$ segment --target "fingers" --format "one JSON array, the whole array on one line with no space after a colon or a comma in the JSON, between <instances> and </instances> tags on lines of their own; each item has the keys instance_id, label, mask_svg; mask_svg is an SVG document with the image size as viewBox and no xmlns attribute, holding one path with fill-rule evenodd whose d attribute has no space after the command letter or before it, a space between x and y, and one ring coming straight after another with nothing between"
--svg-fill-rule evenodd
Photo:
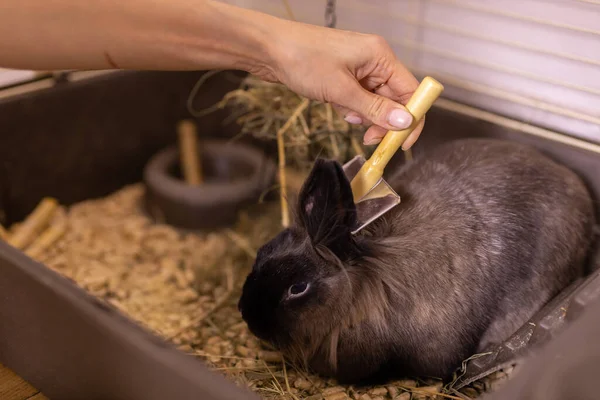
<instances>
[{"instance_id":1,"label":"fingers","mask_svg":"<svg viewBox=\"0 0 600 400\"><path fill-rule=\"evenodd\" d=\"M345 118L348 123L360 125L370 125L374 123L361 115L356 112L346 107L341 106L338 104L332 103L332 105L341 116ZM403 96L397 93L387 84L379 85L373 90L377 94L388 98L394 101L399 102L403 104L407 103L408 99L403 102L401 101ZM366 86L367 89L370 89L368 84L363 83L363 86Z\"/></svg>"},{"instance_id":2,"label":"fingers","mask_svg":"<svg viewBox=\"0 0 600 400\"><path fill-rule=\"evenodd\" d=\"M403 95L399 93L392 89L392 87L387 83L384 84L384 85L376 89L375 92L377 94L388 98L403 105L404 105L408 102L408 98L406 98L403 102Z\"/></svg>"},{"instance_id":3,"label":"fingers","mask_svg":"<svg viewBox=\"0 0 600 400\"><path fill-rule=\"evenodd\" d=\"M403 64L396 60L394 71L384 86L378 90L380 94L390 98L404 105L406 105L413 94L416 90L419 84L419 82L414 76ZM385 92L381 91L384 89L388 90Z\"/></svg>"},{"instance_id":4,"label":"fingers","mask_svg":"<svg viewBox=\"0 0 600 400\"><path fill-rule=\"evenodd\" d=\"M350 124L355 125L370 125L373 123L363 116L345 107L336 104L332 104L333 108Z\"/></svg>"},{"instance_id":5,"label":"fingers","mask_svg":"<svg viewBox=\"0 0 600 400\"><path fill-rule=\"evenodd\" d=\"M363 141L365 145L374 145L379 144L388 131L387 130L376 125L370 126L365 133ZM405 141L402 146L402 150L407 150L411 148L418 139L423 129L424 125L424 117L416 127L411 133Z\"/></svg>"},{"instance_id":6,"label":"fingers","mask_svg":"<svg viewBox=\"0 0 600 400\"><path fill-rule=\"evenodd\" d=\"M407 150L411 148L418 139L422 132L424 127L425 119L425 115L420 121L416 128L414 129L405 141L402 146L402 149L406 151Z\"/></svg>"},{"instance_id":7,"label":"fingers","mask_svg":"<svg viewBox=\"0 0 600 400\"><path fill-rule=\"evenodd\" d=\"M369 127L365 133L363 141L364 145L374 145L380 143L383 138L388 131L385 129L376 125L371 125L373 126Z\"/></svg>"},{"instance_id":8,"label":"fingers","mask_svg":"<svg viewBox=\"0 0 600 400\"><path fill-rule=\"evenodd\" d=\"M393 100L403 105L407 103L418 86L419 82L402 63L396 62L395 68L394 72L386 84L376 90L377 94ZM368 145L374 145L379 143L383 138L387 134L388 130L377 126L371 126L364 135L364 143ZM402 150L407 150L411 148L418 139L422 132L424 127L424 117L411 133L402 145Z\"/></svg>"},{"instance_id":9,"label":"fingers","mask_svg":"<svg viewBox=\"0 0 600 400\"><path fill-rule=\"evenodd\" d=\"M395 72L386 84L376 89L376 94L364 89L355 79L350 86L349 84L341 97L345 101L339 101L334 107L344 118L349 124L364 125L371 125L365 133L363 141L365 145L377 145L390 130L400 130L408 128L411 124L413 117L402 104L406 104L418 86L419 82L402 64L398 62ZM418 139L424 127L424 119L422 119L403 144L403 150L409 150Z\"/></svg>"},{"instance_id":10,"label":"fingers","mask_svg":"<svg viewBox=\"0 0 600 400\"><path fill-rule=\"evenodd\" d=\"M350 124L355 125L360 125L365 123L364 117L353 111L345 107L331 103L336 112Z\"/></svg>"},{"instance_id":11,"label":"fingers","mask_svg":"<svg viewBox=\"0 0 600 400\"><path fill-rule=\"evenodd\" d=\"M403 105L395 102L389 98L378 94L373 93L365 89L354 79L349 80L333 101L342 107L353 111L358 115L387 130L398 130L407 128L412 122L412 115L407 111Z\"/></svg>"},{"instance_id":12,"label":"fingers","mask_svg":"<svg viewBox=\"0 0 600 400\"><path fill-rule=\"evenodd\" d=\"M355 125L370 125L370 126L365 133L363 139L363 143L366 145L375 145L379 143L387 133L389 130L374 124L370 121L357 113L345 107L340 106L336 104L333 104L334 109L349 123ZM424 118L423 118L402 145L403 150L407 150L412 147L419 137L424 127Z\"/></svg>"}]
</instances>

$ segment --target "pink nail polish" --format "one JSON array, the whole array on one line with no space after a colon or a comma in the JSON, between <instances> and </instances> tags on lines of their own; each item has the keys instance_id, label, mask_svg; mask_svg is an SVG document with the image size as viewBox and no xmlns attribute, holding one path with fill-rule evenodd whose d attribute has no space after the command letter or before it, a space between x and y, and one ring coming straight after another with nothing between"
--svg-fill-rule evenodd
<instances>
[{"instance_id":1,"label":"pink nail polish","mask_svg":"<svg viewBox=\"0 0 600 400\"><path fill-rule=\"evenodd\" d=\"M388 123L395 127L399 129L405 129L409 127L412 121L412 115L408 112L402 109L395 109L388 115Z\"/></svg>"},{"instance_id":2,"label":"pink nail polish","mask_svg":"<svg viewBox=\"0 0 600 400\"><path fill-rule=\"evenodd\" d=\"M362 119L358 116L354 115L346 115L344 119L345 119L345 121L351 124L355 124L357 125L362 123Z\"/></svg>"}]
</instances>

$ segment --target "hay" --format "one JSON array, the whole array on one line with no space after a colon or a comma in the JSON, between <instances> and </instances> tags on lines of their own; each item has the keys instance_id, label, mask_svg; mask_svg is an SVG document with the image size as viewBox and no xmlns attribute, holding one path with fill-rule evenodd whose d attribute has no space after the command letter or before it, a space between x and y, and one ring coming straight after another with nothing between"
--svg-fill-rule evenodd
<instances>
[{"instance_id":1,"label":"hay","mask_svg":"<svg viewBox=\"0 0 600 400\"><path fill-rule=\"evenodd\" d=\"M269 83L250 75L244 78L237 89L229 92L216 104L204 110L193 110L192 103L200 88L209 78L222 71L210 71L201 77L191 92L188 101L188 110L194 117L200 117L225 108L230 112L230 117L226 119L225 123L235 122L240 125L239 137L247 135L266 141L277 141L279 131L287 124L283 131L286 166L296 168L302 171L309 169L317 156L334 159L342 163L347 161L357 154L365 154L361 144L366 128L362 126L352 126L333 110L330 104L306 99L298 95L282 84ZM295 111L302 107L304 101L309 105L296 117L292 118Z\"/></svg>"},{"instance_id":2,"label":"hay","mask_svg":"<svg viewBox=\"0 0 600 400\"><path fill-rule=\"evenodd\" d=\"M125 188L105 198L82 202L67 209L60 207L61 218L68 228L47 247L40 247L33 257L73 280L87 291L117 308L134 320L174 344L180 349L201 359L213 370L266 399L360 399L369 400L391 399L466 399L478 397L482 393L496 388L508 378L506 372L499 372L458 392L446 392L439 381L432 379L398 380L379 387L359 387L338 385L334 380L321 378L286 364L280 354L257 340L248 330L236 307L242 284L256 254L256 249L280 230L278 205L273 203L259 204L241 213L236 226L209 233L186 233L165 225L154 223L139 209L144 186L137 184Z\"/></svg>"},{"instance_id":3,"label":"hay","mask_svg":"<svg viewBox=\"0 0 600 400\"><path fill-rule=\"evenodd\" d=\"M356 155L366 155L359 141L365 131L364 127L357 128L347 123L341 116L334 112L330 104L309 100L298 95L282 84L269 83L250 75L243 79L238 89L229 92L215 105L199 111L193 109L193 101L201 86L210 78L221 71L214 70L206 73L198 81L192 90L187 102L188 110L194 117L200 117L222 109L228 109L230 117L225 119L224 123L229 123L233 119L240 127L240 132L236 138L248 135L264 141L276 141L278 151L278 170L281 216L281 227L288 227L290 222L288 199L287 175L286 171L290 168L305 174L312 166L317 157L333 159L343 164Z\"/></svg>"}]
</instances>

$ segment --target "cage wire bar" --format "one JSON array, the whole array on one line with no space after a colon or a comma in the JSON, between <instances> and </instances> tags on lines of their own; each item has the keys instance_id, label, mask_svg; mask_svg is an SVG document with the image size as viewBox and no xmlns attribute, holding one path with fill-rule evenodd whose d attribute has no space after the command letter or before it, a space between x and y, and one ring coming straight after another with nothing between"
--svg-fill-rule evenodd
<instances>
[{"instance_id":1,"label":"cage wire bar","mask_svg":"<svg viewBox=\"0 0 600 400\"><path fill-rule=\"evenodd\" d=\"M419 78L429 74L443 82L446 88L443 97L474 107L591 142L600 144L600 0L529 0L525 1L461 0L343 0L336 3L336 27L381 35L386 38L404 64ZM323 11L330 4L325 0L288 0L298 21L322 25ZM221 0L286 18L282 0Z\"/></svg>"}]
</instances>

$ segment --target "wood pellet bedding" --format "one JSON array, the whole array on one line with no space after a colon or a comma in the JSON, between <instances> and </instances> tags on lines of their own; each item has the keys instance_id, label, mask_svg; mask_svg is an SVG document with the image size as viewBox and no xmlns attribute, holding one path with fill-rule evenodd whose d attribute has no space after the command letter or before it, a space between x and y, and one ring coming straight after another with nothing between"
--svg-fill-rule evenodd
<instances>
[{"instance_id":1,"label":"wood pellet bedding","mask_svg":"<svg viewBox=\"0 0 600 400\"><path fill-rule=\"evenodd\" d=\"M248 388L264 398L326 400L349 399L372 400L467 399L476 398L506 382L509 371L499 372L460 390L441 393L442 383L436 380L411 378L395 381L380 387L339 386L334 380L325 380L285 364L280 354L258 342L248 330L236 307L242 285L257 249L280 229L280 209L277 203L256 205L241 213L236 226L209 233L184 232L167 225L155 223L142 211L143 184L133 184L103 198L81 202L66 209L61 207L53 220L66 226L60 238L47 248L36 252L33 257L76 283L94 295L106 301L140 324L177 345L180 350L199 356L212 370L223 374L237 384Z\"/></svg>"}]
</instances>

